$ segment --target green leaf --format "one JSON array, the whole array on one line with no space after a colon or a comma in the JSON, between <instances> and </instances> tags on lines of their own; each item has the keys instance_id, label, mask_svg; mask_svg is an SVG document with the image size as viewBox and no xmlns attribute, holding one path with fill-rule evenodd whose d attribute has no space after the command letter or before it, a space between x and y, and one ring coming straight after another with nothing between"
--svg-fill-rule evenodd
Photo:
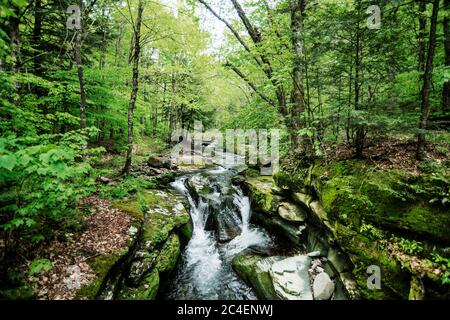
<instances>
[{"instance_id":1,"label":"green leaf","mask_svg":"<svg viewBox=\"0 0 450 320\"><path fill-rule=\"evenodd\" d=\"M10 171L14 168L17 163L17 159L15 156L9 155L1 155L0 158L0 168L4 168Z\"/></svg>"}]
</instances>

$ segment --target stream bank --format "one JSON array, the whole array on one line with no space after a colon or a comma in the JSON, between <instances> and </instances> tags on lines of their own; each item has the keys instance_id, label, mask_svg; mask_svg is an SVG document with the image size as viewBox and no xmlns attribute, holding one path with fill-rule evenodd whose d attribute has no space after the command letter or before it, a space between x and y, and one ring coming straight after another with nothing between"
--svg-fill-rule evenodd
<instances>
[{"instance_id":1,"label":"stream bank","mask_svg":"<svg viewBox=\"0 0 450 320\"><path fill-rule=\"evenodd\" d=\"M273 177L261 177L250 171L240 179L251 198L256 211L255 218L274 232L285 235L294 246L304 241L307 251L319 251L321 257L326 257L328 271L340 282L350 298L377 299L444 299L449 297L449 288L445 281L448 277L448 265L442 256L448 255L450 223L447 206L431 200L441 192L440 180L435 181L431 175L409 176L397 171L376 170L363 161L351 160L334 163L329 165L322 164L298 169L294 172L281 172ZM300 233L291 224L281 220L283 204L287 200L298 205L301 211L306 211L306 232ZM369 289L367 282L368 277L367 268L374 265L381 269L381 289ZM428 190L421 194L420 189ZM253 272L248 270L246 276Z\"/></svg>"},{"instance_id":2,"label":"stream bank","mask_svg":"<svg viewBox=\"0 0 450 320\"><path fill-rule=\"evenodd\" d=\"M420 239L424 252L437 247L445 255L446 234L439 231L446 226L445 211L417 199L401 200L399 186L403 186L399 175L362 171L363 165L352 163L340 163L329 166L312 166L289 174L281 172L273 177L261 177L251 169L243 171L212 166L179 170L178 178L168 176L172 169L158 170L158 174L169 181L166 189L145 191L141 197L118 202L115 206L142 221L130 248L110 270L104 280L97 298L120 299L331 299L420 299L445 297L446 287L439 284L446 271L442 265L413 251L407 252L404 245ZM426 229L415 219L410 218L418 208L445 218L438 220L445 225ZM367 285L367 268L373 265L381 267L381 289L369 289ZM395 221L395 215L385 213L386 208L402 209L404 219ZM349 181L357 183L357 192ZM401 205L388 207L400 200ZM359 167L361 172L348 170Z\"/></svg>"}]
</instances>

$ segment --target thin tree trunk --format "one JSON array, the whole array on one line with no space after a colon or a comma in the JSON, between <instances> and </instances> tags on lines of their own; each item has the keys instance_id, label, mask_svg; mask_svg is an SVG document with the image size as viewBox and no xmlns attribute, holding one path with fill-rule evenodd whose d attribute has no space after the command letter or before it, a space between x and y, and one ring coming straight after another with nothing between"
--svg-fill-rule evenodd
<instances>
[{"instance_id":1,"label":"thin tree trunk","mask_svg":"<svg viewBox=\"0 0 450 320\"><path fill-rule=\"evenodd\" d=\"M133 120L135 106L138 92L139 80L139 66L141 46L140 44L141 32L142 15L144 9L143 0L139 0L138 5L138 11L137 15L136 24L134 28L134 53L132 56L134 57L133 64L133 79L132 90L130 100L128 107L128 147L126 155L126 159L122 174L128 174L130 170L132 162L133 136Z\"/></svg>"},{"instance_id":2,"label":"thin tree trunk","mask_svg":"<svg viewBox=\"0 0 450 320\"><path fill-rule=\"evenodd\" d=\"M354 106L356 111L360 110L360 91L361 87L360 78L360 69L362 60L361 53L361 31L359 18L358 17L356 34L355 57L355 67L354 90L355 95L354 98ZM360 124L356 124L356 135L355 140L356 158L363 158L364 140L364 127ZM357 3L357 8L358 12L361 10L361 4L359 0Z\"/></svg>"},{"instance_id":3,"label":"thin tree trunk","mask_svg":"<svg viewBox=\"0 0 450 320\"><path fill-rule=\"evenodd\" d=\"M33 62L33 67L35 75L40 75L42 70L41 67L42 62L41 49L41 43L42 21L42 5L41 0L35 0L35 4L34 8L35 12L34 15L33 38L32 36L33 42L33 47L35 52L32 54L34 55Z\"/></svg>"},{"instance_id":4,"label":"thin tree trunk","mask_svg":"<svg viewBox=\"0 0 450 320\"><path fill-rule=\"evenodd\" d=\"M106 40L107 32L107 19L108 19L104 9L102 11L102 42L100 50L99 64L99 68L100 70L104 68L105 64L105 59L107 44Z\"/></svg>"},{"instance_id":5,"label":"thin tree trunk","mask_svg":"<svg viewBox=\"0 0 450 320\"><path fill-rule=\"evenodd\" d=\"M80 129L86 128L86 98L85 83L83 65L81 52L82 40L83 20L81 16L80 23L81 25L80 30L76 30L75 45L75 60L77 67L77 72L79 81L80 93ZM80 4L79 2L81 13L83 10L82 5L84 1L80 0Z\"/></svg>"},{"instance_id":6,"label":"thin tree trunk","mask_svg":"<svg viewBox=\"0 0 450 320\"><path fill-rule=\"evenodd\" d=\"M119 64L121 52L121 41L123 33L123 24L122 22L119 26L119 29L115 44L115 65L118 66Z\"/></svg>"},{"instance_id":7,"label":"thin tree trunk","mask_svg":"<svg viewBox=\"0 0 450 320\"><path fill-rule=\"evenodd\" d=\"M294 54L292 73L293 85L291 96L292 103L291 112L290 139L294 149L300 145L299 135L298 131L305 125L301 121L300 117L305 110L305 100L302 79L302 65L304 57L303 50L303 20L304 0L295 0L291 5L291 30L292 36L291 40ZM306 148L306 143L304 143L304 148L308 149L310 148Z\"/></svg>"},{"instance_id":8,"label":"thin tree trunk","mask_svg":"<svg viewBox=\"0 0 450 320\"><path fill-rule=\"evenodd\" d=\"M443 24L444 34L444 38L445 60L445 66L450 67L450 20L449 16L450 12L450 0L444 0L444 8L447 13L444 18ZM442 98L442 112L450 112L450 79L444 83L443 87Z\"/></svg>"},{"instance_id":9,"label":"thin tree trunk","mask_svg":"<svg viewBox=\"0 0 450 320\"><path fill-rule=\"evenodd\" d=\"M435 51L436 43L436 32L439 8L439 0L434 0L433 5L430 29L428 49L423 82L422 92L421 111L422 109L419 128L417 147L416 156L418 160L424 159L425 155L425 147L426 143L425 136L425 131L427 127L427 124L430 111L430 107L429 96L432 78L433 64L433 60Z\"/></svg>"},{"instance_id":10,"label":"thin tree trunk","mask_svg":"<svg viewBox=\"0 0 450 320\"><path fill-rule=\"evenodd\" d=\"M9 34L11 51L11 71L14 73L18 72L20 61L20 38L19 31L20 19L19 17L20 13L18 8L14 7L15 15L10 17L10 23Z\"/></svg>"},{"instance_id":11,"label":"thin tree trunk","mask_svg":"<svg viewBox=\"0 0 450 320\"><path fill-rule=\"evenodd\" d=\"M419 21L418 44L418 70L421 76L422 76L425 68L426 50L426 2L424 1L420 1L418 5L419 5Z\"/></svg>"}]
</instances>

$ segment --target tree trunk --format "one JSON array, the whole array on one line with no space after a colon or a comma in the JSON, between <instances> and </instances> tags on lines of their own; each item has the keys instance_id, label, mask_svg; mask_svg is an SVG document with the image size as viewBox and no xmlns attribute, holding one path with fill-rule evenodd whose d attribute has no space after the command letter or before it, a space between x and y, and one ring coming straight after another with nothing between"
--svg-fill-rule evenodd
<instances>
[{"instance_id":1,"label":"tree trunk","mask_svg":"<svg viewBox=\"0 0 450 320\"><path fill-rule=\"evenodd\" d=\"M423 160L425 156L425 146L426 142L425 137L425 131L427 127L427 123L430 111L430 106L429 97L430 89L432 78L433 64L433 60L435 51L436 43L436 30L438 17L439 5L439 0L434 0L431 20L428 49L424 75L423 80L423 85L421 93L422 97L421 106L421 116L419 125L419 129L417 147L416 156L418 160Z\"/></svg>"},{"instance_id":2,"label":"tree trunk","mask_svg":"<svg viewBox=\"0 0 450 320\"><path fill-rule=\"evenodd\" d=\"M446 14L443 21L444 37L445 61L445 66L450 67L450 20L449 16L450 12L449 13L450 7L450 0L444 0L444 7ZM442 112L450 112L450 79L444 83L443 88L442 97L443 95L442 108Z\"/></svg>"},{"instance_id":3,"label":"tree trunk","mask_svg":"<svg viewBox=\"0 0 450 320\"><path fill-rule=\"evenodd\" d=\"M80 129L86 128L86 98L85 83L83 65L81 52L82 40L83 20L81 16L80 21L80 26L81 24L80 30L76 30L75 45L75 60L77 67L77 72L79 81L80 93ZM81 0L79 4L81 12L83 11L82 5L83 1Z\"/></svg>"},{"instance_id":4,"label":"tree trunk","mask_svg":"<svg viewBox=\"0 0 450 320\"><path fill-rule=\"evenodd\" d=\"M34 55L33 60L33 67L35 75L40 75L42 72L41 40L42 24L42 5L41 0L35 0L35 5L34 9L35 11L34 15L33 38L32 36L33 42L33 47L35 52L32 54Z\"/></svg>"},{"instance_id":5,"label":"tree trunk","mask_svg":"<svg viewBox=\"0 0 450 320\"><path fill-rule=\"evenodd\" d=\"M117 37L115 43L115 66L119 66L120 57L119 57L121 54L121 41L123 34L123 24L122 22L119 26L119 29Z\"/></svg>"},{"instance_id":6,"label":"tree trunk","mask_svg":"<svg viewBox=\"0 0 450 320\"><path fill-rule=\"evenodd\" d=\"M420 1L418 5L419 5L419 21L418 44L418 70L421 76L422 76L423 73L425 68L426 50L426 2L422 1Z\"/></svg>"},{"instance_id":7,"label":"tree trunk","mask_svg":"<svg viewBox=\"0 0 450 320\"><path fill-rule=\"evenodd\" d=\"M356 111L360 110L360 91L361 87L360 78L360 69L362 60L361 53L361 35L360 22L358 17L356 34L355 53L355 67L354 90L354 107ZM365 136L364 127L360 124L356 124L355 148L356 154L356 158L363 158L364 140ZM361 9L360 2L358 2L357 10L359 11Z\"/></svg>"},{"instance_id":8,"label":"tree trunk","mask_svg":"<svg viewBox=\"0 0 450 320\"><path fill-rule=\"evenodd\" d=\"M105 58L107 46L106 35L107 37L108 23L108 18L106 14L105 13L105 9L103 9L102 12L102 42L100 50L99 65L99 69L101 70L104 68L105 64Z\"/></svg>"},{"instance_id":9,"label":"tree trunk","mask_svg":"<svg viewBox=\"0 0 450 320\"><path fill-rule=\"evenodd\" d=\"M9 34L11 51L11 71L14 73L18 72L18 67L20 63L20 37L19 33L20 17L19 19L20 13L20 9L14 6L13 8L15 15L10 17L9 28Z\"/></svg>"},{"instance_id":10,"label":"tree trunk","mask_svg":"<svg viewBox=\"0 0 450 320\"><path fill-rule=\"evenodd\" d=\"M292 72L293 85L291 95L291 100L292 104L290 118L290 138L294 148L298 147L300 144L299 135L298 131L304 126L300 118L305 109L305 103L304 90L302 80L302 64L304 59L303 48L303 41L302 37L303 29L303 22L304 0L294 0L291 4L291 40L294 53ZM307 149L306 147L306 143L302 146Z\"/></svg>"},{"instance_id":11,"label":"tree trunk","mask_svg":"<svg viewBox=\"0 0 450 320\"><path fill-rule=\"evenodd\" d=\"M142 16L144 8L142 0L139 0L138 6L138 10L135 28L134 29L134 53L132 56L134 57L133 64L133 79L132 90L130 100L128 107L128 147L126 155L126 159L122 174L128 174L130 170L132 161L133 137L133 118L136 101L138 92L139 80L139 66L141 46L140 44Z\"/></svg>"}]
</instances>

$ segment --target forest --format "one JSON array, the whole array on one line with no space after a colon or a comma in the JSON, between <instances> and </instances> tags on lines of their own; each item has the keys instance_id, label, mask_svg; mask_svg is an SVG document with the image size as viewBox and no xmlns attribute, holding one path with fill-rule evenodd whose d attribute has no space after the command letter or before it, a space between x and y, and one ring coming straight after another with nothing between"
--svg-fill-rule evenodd
<instances>
[{"instance_id":1,"label":"forest","mask_svg":"<svg viewBox=\"0 0 450 320\"><path fill-rule=\"evenodd\" d=\"M450 300L450 0L0 0L0 300L173 300L355 300ZM211 158L202 162L173 160L173 147L188 136L200 122L204 130L239 133L237 138L251 145L251 130L278 130L279 171L262 176L263 158L243 166L225 166ZM216 140L204 136L204 144L217 143L236 157L251 153L236 147L234 137ZM269 151L266 141L259 137L254 149Z\"/></svg>"}]
</instances>

